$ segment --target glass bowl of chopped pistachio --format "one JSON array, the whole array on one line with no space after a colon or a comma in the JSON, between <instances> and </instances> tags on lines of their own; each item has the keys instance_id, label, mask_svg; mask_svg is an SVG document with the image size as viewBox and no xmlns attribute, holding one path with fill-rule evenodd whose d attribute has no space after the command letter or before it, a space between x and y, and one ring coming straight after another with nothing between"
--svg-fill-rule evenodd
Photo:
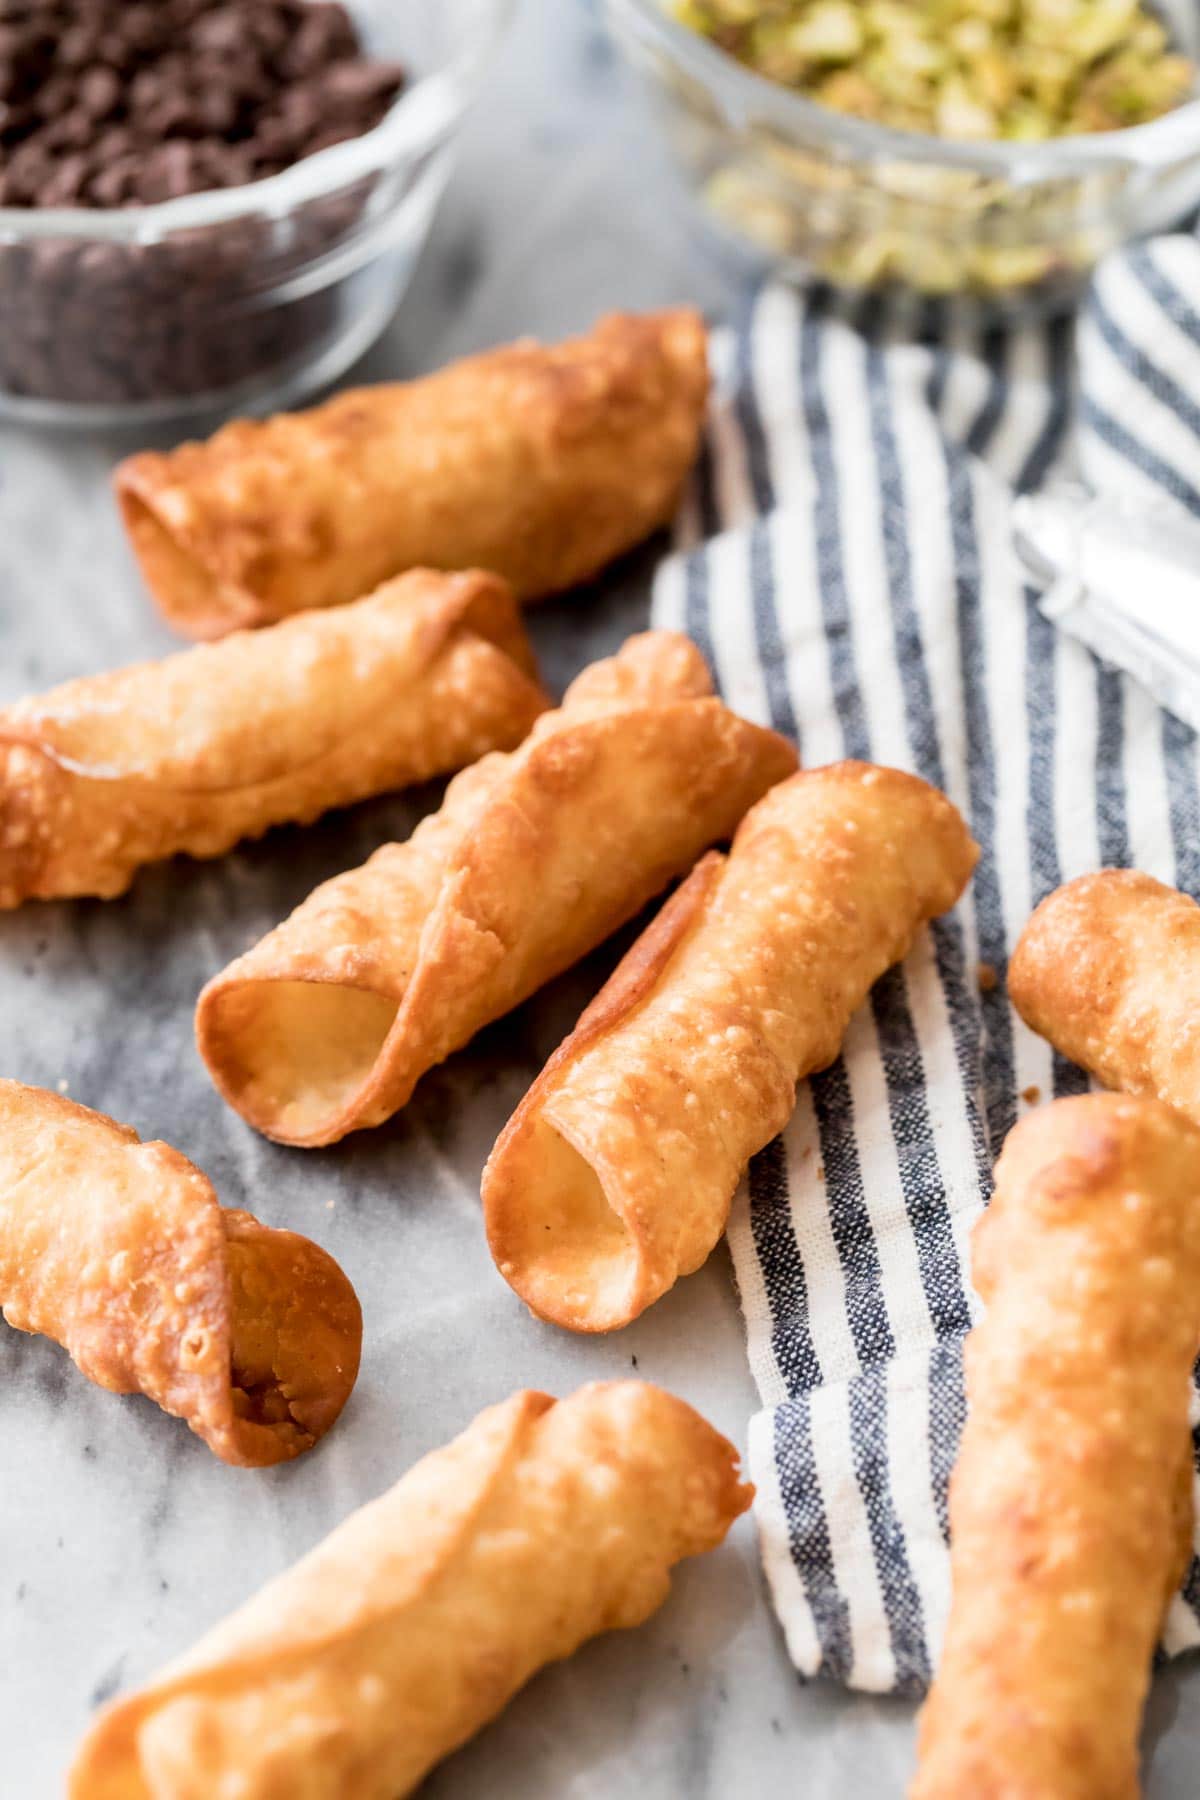
<instances>
[{"instance_id":1,"label":"glass bowl of chopped pistachio","mask_svg":"<svg viewBox=\"0 0 1200 1800\"><path fill-rule=\"evenodd\" d=\"M1190 0L819 0L605 0L617 40L648 81L678 161L712 222L801 281L819 278L856 291L896 286L926 295L973 294L1002 315L1046 311L1070 301L1097 258L1128 238L1168 227L1200 203L1200 9Z\"/></svg>"}]
</instances>

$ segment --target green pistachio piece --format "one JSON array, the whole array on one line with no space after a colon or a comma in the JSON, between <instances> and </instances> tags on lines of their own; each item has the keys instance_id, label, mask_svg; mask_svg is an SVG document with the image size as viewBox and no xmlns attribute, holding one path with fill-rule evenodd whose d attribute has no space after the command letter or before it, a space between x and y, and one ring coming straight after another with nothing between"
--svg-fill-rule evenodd
<instances>
[{"instance_id":1,"label":"green pistachio piece","mask_svg":"<svg viewBox=\"0 0 1200 1800\"><path fill-rule=\"evenodd\" d=\"M985 140L995 137L997 133L996 113L979 97L972 93L965 79L956 77L944 82L939 94L935 116L937 132L942 137L966 140Z\"/></svg>"},{"instance_id":2,"label":"green pistachio piece","mask_svg":"<svg viewBox=\"0 0 1200 1800\"><path fill-rule=\"evenodd\" d=\"M805 57L813 61L845 63L851 61L862 52L864 44L864 31L858 8L848 0L817 0L792 28L792 39L797 50Z\"/></svg>"}]
</instances>

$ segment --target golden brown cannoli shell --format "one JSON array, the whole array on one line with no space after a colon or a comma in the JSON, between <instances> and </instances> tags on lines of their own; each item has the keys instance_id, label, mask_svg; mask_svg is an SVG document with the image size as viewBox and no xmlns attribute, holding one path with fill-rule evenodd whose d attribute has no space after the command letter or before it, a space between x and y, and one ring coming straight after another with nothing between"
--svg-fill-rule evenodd
<instances>
[{"instance_id":1,"label":"golden brown cannoli shell","mask_svg":"<svg viewBox=\"0 0 1200 1800\"><path fill-rule=\"evenodd\" d=\"M535 1672L602 1631L639 1625L664 1602L675 1562L716 1547L753 1495L738 1479L736 1450L684 1403L648 1384L631 1381L589 1385L562 1402L527 1391L481 1413L458 1439L418 1463L389 1493L353 1514L306 1558L272 1582L150 1686L112 1705L93 1727L73 1765L70 1800L209 1800L228 1789L242 1800L393 1800L414 1790L429 1769L492 1719Z\"/></svg>"},{"instance_id":2,"label":"golden brown cannoli shell","mask_svg":"<svg viewBox=\"0 0 1200 1800\"><path fill-rule=\"evenodd\" d=\"M422 822L408 841L383 847L365 865L323 884L283 924L207 984L197 1008L197 1042L220 1093L254 1126L281 1142L316 1146L381 1122L407 1102L419 1076L593 948L686 868L709 843L730 835L745 811L771 784L795 769L795 752L780 736L740 719L713 697L704 660L686 638L654 631L628 641L619 654L583 671L557 711L543 715L519 751L485 758L451 782L440 812Z\"/></svg>"},{"instance_id":3,"label":"golden brown cannoli shell","mask_svg":"<svg viewBox=\"0 0 1200 1800\"><path fill-rule=\"evenodd\" d=\"M724 1229L738 1181L750 1157L781 1129L793 1110L797 1082L835 1059L851 1016L879 975L906 954L920 925L955 904L974 866L978 851L952 803L927 783L895 770L848 762L802 772L771 790L744 818L728 857L713 852L703 860L632 949L526 1096L493 1150L482 1182L485 1217L493 1258L507 1281L538 1316L580 1332L622 1327L707 1258Z\"/></svg>"},{"instance_id":4,"label":"golden brown cannoli shell","mask_svg":"<svg viewBox=\"0 0 1200 1800\"><path fill-rule=\"evenodd\" d=\"M120 894L140 866L181 852L211 858L279 823L310 821L330 809L465 766L488 751L517 745L548 701L538 683L532 653L510 590L490 574L414 571L337 613L307 613L262 633L244 633L161 660L81 679L0 710L0 908L34 898Z\"/></svg>"},{"instance_id":5,"label":"golden brown cannoli shell","mask_svg":"<svg viewBox=\"0 0 1200 1800\"><path fill-rule=\"evenodd\" d=\"M412 567L489 568L508 579L524 601L583 582L669 519L697 450L708 388L705 328L695 311L682 310L606 317L586 336L552 348L527 340L462 361L424 379L343 392L310 411L227 425L209 441L136 456L119 465L114 482L123 517L148 586L168 620L187 636L216 637L238 626L261 625L299 610L348 602L387 577Z\"/></svg>"},{"instance_id":6,"label":"golden brown cannoli shell","mask_svg":"<svg viewBox=\"0 0 1200 1800\"><path fill-rule=\"evenodd\" d=\"M264 1226L247 1212L222 1208L208 1179L180 1153L160 1142L143 1143L132 1129L48 1091L0 1080L0 1305L10 1326L55 1339L90 1380L115 1393L141 1393L182 1420L226 1463L259 1468L294 1458L314 1445L335 1422L355 1383L360 1353L361 1313L354 1289L334 1260L306 1237Z\"/></svg>"},{"instance_id":7,"label":"golden brown cannoli shell","mask_svg":"<svg viewBox=\"0 0 1200 1800\"><path fill-rule=\"evenodd\" d=\"M1193 899L1139 871L1108 869L1073 880L1044 899L1024 929L1009 967L1009 996L1027 1024L1110 1088L1157 1097L1175 1106L1200 1125L1200 908Z\"/></svg>"},{"instance_id":8,"label":"golden brown cannoli shell","mask_svg":"<svg viewBox=\"0 0 1200 1800\"><path fill-rule=\"evenodd\" d=\"M1191 1370L1200 1342L1200 1132L1159 1102L1109 1094L1061 1100L1032 1113L1011 1133L998 1166L996 1194L974 1237L974 1280L988 1311L967 1342L968 1417L949 1494L953 1600L940 1668L922 1718L913 1799L1137 1800L1139 1722L1164 1613L1190 1556L1192 1453L1188 1419Z\"/></svg>"}]
</instances>

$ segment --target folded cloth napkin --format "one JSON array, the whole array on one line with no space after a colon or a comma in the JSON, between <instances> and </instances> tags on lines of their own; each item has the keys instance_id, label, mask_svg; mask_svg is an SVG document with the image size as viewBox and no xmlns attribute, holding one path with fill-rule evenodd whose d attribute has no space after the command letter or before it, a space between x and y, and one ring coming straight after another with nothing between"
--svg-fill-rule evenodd
<instances>
[{"instance_id":1,"label":"folded cloth napkin","mask_svg":"<svg viewBox=\"0 0 1200 1800\"><path fill-rule=\"evenodd\" d=\"M804 1087L788 1130L755 1159L731 1218L730 1239L762 1410L751 1420L749 1450L765 1569L796 1668L870 1691L920 1692L928 1683L948 1610L947 1488L964 1413L961 1345L978 1305L970 1287L969 1232L990 1191L992 1163L1017 1116L1041 1099L1083 1089L1087 1079L1021 1024L1004 994L1007 956L1034 905L1061 881L1103 865L1134 865L1200 895L1200 775L1195 734L1040 613L1011 544L1011 499L1063 470L1127 490L1135 479L1190 506L1200 493L1200 323L1179 295L1200 292L1200 245L1174 240L1117 257L1100 275L1074 360L1071 323L979 332L954 304L853 303L766 287L741 329L718 344L719 375L702 464L654 595L655 623L687 630L709 655L726 699L739 710L795 737L809 766L851 755L912 769L946 791L968 818L983 854L969 893L872 992L833 1067ZM1195 1562L1166 1622L1164 1646L1172 1654L1200 1643L1200 1564Z\"/></svg>"}]
</instances>

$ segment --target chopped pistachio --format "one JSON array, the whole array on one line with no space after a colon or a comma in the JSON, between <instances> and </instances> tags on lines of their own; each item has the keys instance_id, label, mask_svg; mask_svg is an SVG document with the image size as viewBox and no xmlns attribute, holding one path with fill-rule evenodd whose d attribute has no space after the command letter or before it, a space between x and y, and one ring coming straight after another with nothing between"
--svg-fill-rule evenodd
<instances>
[{"instance_id":1,"label":"chopped pistachio","mask_svg":"<svg viewBox=\"0 0 1200 1800\"><path fill-rule=\"evenodd\" d=\"M863 48L862 24L857 8L847 0L818 0L792 29L796 48L810 60L842 63L851 61Z\"/></svg>"},{"instance_id":2,"label":"chopped pistachio","mask_svg":"<svg viewBox=\"0 0 1200 1800\"><path fill-rule=\"evenodd\" d=\"M815 90L815 95L824 104L841 111L870 120L879 120L883 109L883 99L877 88L861 73L854 70L840 70L820 83Z\"/></svg>"},{"instance_id":3,"label":"chopped pistachio","mask_svg":"<svg viewBox=\"0 0 1200 1800\"><path fill-rule=\"evenodd\" d=\"M949 138L968 140L985 140L997 136L998 120L991 108L973 95L965 78L951 78L942 84L938 97L935 118L937 134Z\"/></svg>"},{"instance_id":4,"label":"chopped pistachio","mask_svg":"<svg viewBox=\"0 0 1200 1800\"><path fill-rule=\"evenodd\" d=\"M1062 135L1113 130L1145 122L1178 105L1191 94L1196 73L1187 59L1171 51L1163 25L1142 0L665 0L680 20L765 76L809 95L832 108L906 130L965 140L1033 141Z\"/></svg>"},{"instance_id":5,"label":"chopped pistachio","mask_svg":"<svg viewBox=\"0 0 1200 1800\"><path fill-rule=\"evenodd\" d=\"M972 60L991 51L995 41L992 25L985 19L976 15L968 15L950 25L945 35L951 49L967 60Z\"/></svg>"}]
</instances>

